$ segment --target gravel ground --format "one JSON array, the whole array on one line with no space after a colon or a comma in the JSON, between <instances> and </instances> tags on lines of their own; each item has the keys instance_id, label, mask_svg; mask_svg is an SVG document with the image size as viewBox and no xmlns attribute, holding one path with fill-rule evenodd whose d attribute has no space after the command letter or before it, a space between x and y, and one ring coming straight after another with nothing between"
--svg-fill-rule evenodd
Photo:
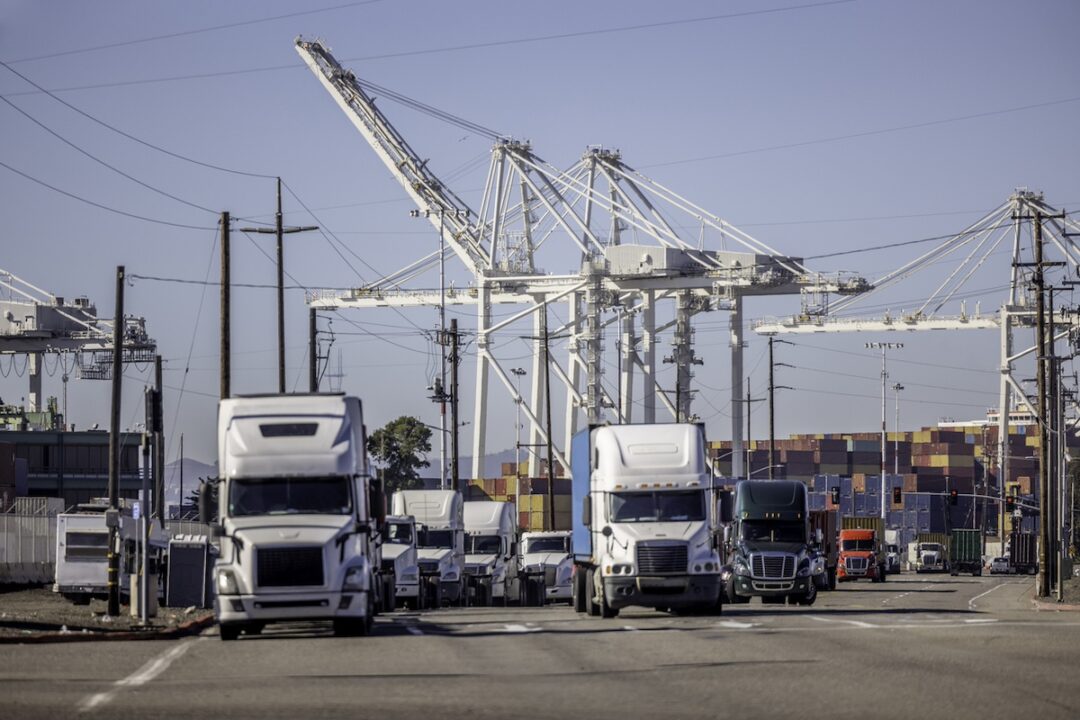
<instances>
[{"instance_id":1,"label":"gravel ground","mask_svg":"<svg viewBox=\"0 0 1080 720\"><path fill-rule=\"evenodd\" d=\"M139 619L131 617L129 605L121 605L121 614L115 618L106 615L107 603L102 600L92 600L89 606L76 606L46 586L32 587L10 587L0 586L0 636L14 636L53 632L91 632L96 633L123 632L142 629ZM205 616L212 612L206 609L188 608L162 608L158 610L158 616L150 619L150 627L157 629L174 627Z\"/></svg>"}]
</instances>

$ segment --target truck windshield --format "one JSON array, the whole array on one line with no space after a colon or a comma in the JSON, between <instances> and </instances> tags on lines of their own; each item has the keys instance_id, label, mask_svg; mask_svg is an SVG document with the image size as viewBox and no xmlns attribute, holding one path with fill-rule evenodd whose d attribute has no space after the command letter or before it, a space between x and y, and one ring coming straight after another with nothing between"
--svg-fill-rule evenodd
<instances>
[{"instance_id":1,"label":"truck windshield","mask_svg":"<svg viewBox=\"0 0 1080 720\"><path fill-rule=\"evenodd\" d=\"M291 514L325 514L344 515L351 513L350 481L347 477L286 478L254 478L234 479L229 482L229 514L235 517L240 516Z\"/></svg>"},{"instance_id":2,"label":"truck windshield","mask_svg":"<svg viewBox=\"0 0 1080 720\"><path fill-rule=\"evenodd\" d=\"M411 525L402 523L391 523L386 526L384 534L384 542L388 543L405 544L409 544L413 541Z\"/></svg>"},{"instance_id":3,"label":"truck windshield","mask_svg":"<svg viewBox=\"0 0 1080 720\"><path fill-rule=\"evenodd\" d=\"M705 519L705 506L703 493L699 491L666 491L662 492L642 492L610 493L610 516L612 522L656 522L699 521Z\"/></svg>"},{"instance_id":4,"label":"truck windshield","mask_svg":"<svg viewBox=\"0 0 1080 720\"><path fill-rule=\"evenodd\" d=\"M842 542L842 551L874 551L874 541L869 539L861 540L857 540L847 539Z\"/></svg>"},{"instance_id":5,"label":"truck windshield","mask_svg":"<svg viewBox=\"0 0 1080 720\"><path fill-rule=\"evenodd\" d=\"M496 535L468 535L466 538L466 552L470 554L495 554L499 553L502 545L501 538Z\"/></svg>"},{"instance_id":6,"label":"truck windshield","mask_svg":"<svg viewBox=\"0 0 1080 720\"><path fill-rule=\"evenodd\" d=\"M454 545L454 531L450 530L425 530L421 535L420 542L418 546L424 548L434 548L453 549Z\"/></svg>"},{"instance_id":7,"label":"truck windshield","mask_svg":"<svg viewBox=\"0 0 1080 720\"><path fill-rule=\"evenodd\" d=\"M807 538L806 528L803 523L795 521L744 520L741 524L741 539L748 541L756 541L792 543L805 543Z\"/></svg>"},{"instance_id":8,"label":"truck windshield","mask_svg":"<svg viewBox=\"0 0 1080 720\"><path fill-rule=\"evenodd\" d=\"M568 544L569 538L563 537L542 537L540 538L532 538L527 541L526 546L525 553L565 553L569 552L569 548Z\"/></svg>"}]
</instances>

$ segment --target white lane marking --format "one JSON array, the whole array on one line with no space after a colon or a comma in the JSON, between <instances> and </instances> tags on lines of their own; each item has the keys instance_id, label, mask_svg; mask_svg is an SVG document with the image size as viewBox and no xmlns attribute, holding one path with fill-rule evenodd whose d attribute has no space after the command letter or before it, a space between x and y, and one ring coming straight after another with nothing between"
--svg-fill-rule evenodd
<instances>
[{"instance_id":1,"label":"white lane marking","mask_svg":"<svg viewBox=\"0 0 1080 720\"><path fill-rule=\"evenodd\" d=\"M627 631L638 631L640 630L636 627L627 625L628 626L623 626L623 629Z\"/></svg>"},{"instance_id":2,"label":"white lane marking","mask_svg":"<svg viewBox=\"0 0 1080 720\"><path fill-rule=\"evenodd\" d=\"M1004 583L995 586L969 600L969 610L974 610L976 606L975 601L996 590L1004 585Z\"/></svg>"},{"instance_id":3,"label":"white lane marking","mask_svg":"<svg viewBox=\"0 0 1080 720\"><path fill-rule=\"evenodd\" d=\"M885 604L893 600L897 600L901 598L905 597L911 594L911 592L907 592L895 596L891 598L887 598L881 602Z\"/></svg>"},{"instance_id":4,"label":"white lane marking","mask_svg":"<svg viewBox=\"0 0 1080 720\"><path fill-rule=\"evenodd\" d=\"M972 619L965 619L964 622L969 624L982 623L994 623L998 622L998 618L976 618Z\"/></svg>"},{"instance_id":5,"label":"white lane marking","mask_svg":"<svg viewBox=\"0 0 1080 720\"><path fill-rule=\"evenodd\" d=\"M749 629L757 626L759 623L747 623L729 620L718 623L719 626L736 629Z\"/></svg>"},{"instance_id":6,"label":"white lane marking","mask_svg":"<svg viewBox=\"0 0 1080 720\"><path fill-rule=\"evenodd\" d=\"M882 627L877 625L860 621L843 619L839 619L825 618L817 616L808 616L809 618L819 622L830 623L847 624L854 627L865 628L875 628Z\"/></svg>"},{"instance_id":7,"label":"white lane marking","mask_svg":"<svg viewBox=\"0 0 1080 720\"><path fill-rule=\"evenodd\" d=\"M504 627L506 632L519 633L525 633L538 632L542 630L542 628L536 627L530 627L518 624L505 624Z\"/></svg>"},{"instance_id":8,"label":"white lane marking","mask_svg":"<svg viewBox=\"0 0 1080 720\"><path fill-rule=\"evenodd\" d=\"M111 701L124 688L138 687L151 681L167 669L177 659L187 652L196 643L206 638L197 638L182 643L169 649L169 650L148 662L129 676L116 682L111 690L89 696L80 703L79 712L88 712Z\"/></svg>"}]
</instances>

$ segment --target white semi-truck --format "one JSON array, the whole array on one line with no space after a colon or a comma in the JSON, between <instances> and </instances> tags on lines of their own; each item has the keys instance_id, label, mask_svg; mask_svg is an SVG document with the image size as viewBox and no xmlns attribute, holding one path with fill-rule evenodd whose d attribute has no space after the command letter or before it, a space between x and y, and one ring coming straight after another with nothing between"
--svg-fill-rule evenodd
<instances>
[{"instance_id":1,"label":"white semi-truck","mask_svg":"<svg viewBox=\"0 0 1080 720\"><path fill-rule=\"evenodd\" d=\"M703 427L693 424L650 424L640 425L597 426L573 436L571 466L575 513L573 540L575 570L573 587L575 611L614 618L622 607L641 606L667 610L694 609L720 611L721 565L717 545L717 520Z\"/></svg>"},{"instance_id":2,"label":"white semi-truck","mask_svg":"<svg viewBox=\"0 0 1080 720\"><path fill-rule=\"evenodd\" d=\"M214 567L215 611L222 640L235 640L242 632L256 634L268 623L307 620L332 620L335 635L367 634L371 630L379 594L386 583L381 574L378 535L386 510L380 486L370 478L361 401L342 394L248 396L224 399L219 404L218 441L219 466L218 517L210 532L220 538L220 555Z\"/></svg>"},{"instance_id":3,"label":"white semi-truck","mask_svg":"<svg viewBox=\"0 0 1080 720\"><path fill-rule=\"evenodd\" d=\"M571 548L571 531L539 531L523 533L521 540L521 565L527 575L540 574L544 575L545 600L568 602L572 601L573 554Z\"/></svg>"},{"instance_id":4,"label":"white semi-truck","mask_svg":"<svg viewBox=\"0 0 1080 720\"><path fill-rule=\"evenodd\" d=\"M384 573L392 572L395 579L394 600L395 607L408 605L415 609L419 608L420 594L419 571L416 542L417 538L415 520L410 516L388 516L384 525L382 555Z\"/></svg>"},{"instance_id":5,"label":"white semi-truck","mask_svg":"<svg viewBox=\"0 0 1080 720\"><path fill-rule=\"evenodd\" d=\"M420 578L420 592L424 594L423 604L429 607L438 607L444 603L455 604L464 600L464 570L465 544L462 493L451 490L401 490L394 493L392 500L392 514L396 516L411 516L415 519L417 531L417 553Z\"/></svg>"},{"instance_id":6,"label":"white semi-truck","mask_svg":"<svg viewBox=\"0 0 1080 720\"><path fill-rule=\"evenodd\" d=\"M489 606L496 602L504 604L511 598L516 598L518 591L517 536L516 510L513 503L492 501L472 501L464 503L465 552L465 574L474 604Z\"/></svg>"}]
</instances>

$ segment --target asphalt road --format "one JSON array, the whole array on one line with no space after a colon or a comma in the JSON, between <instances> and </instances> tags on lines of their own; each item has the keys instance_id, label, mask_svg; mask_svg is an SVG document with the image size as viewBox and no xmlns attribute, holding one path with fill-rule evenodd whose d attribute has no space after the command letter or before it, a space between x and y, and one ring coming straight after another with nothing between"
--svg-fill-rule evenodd
<instances>
[{"instance_id":1,"label":"asphalt road","mask_svg":"<svg viewBox=\"0 0 1080 720\"><path fill-rule=\"evenodd\" d=\"M1080 718L1080 613L1033 611L1030 578L902 575L882 585L859 582L823 594L811 608L760 605L724 606L723 616L673 616L658 612L625 610L615 620L581 617L565 606L536 609L457 609L381 616L371 638L336 638L319 625L271 626L263 635L223 644L212 629L199 637L172 641L104 642L4 647L0 668L0 717L207 718L492 718L811 718Z\"/></svg>"}]
</instances>

